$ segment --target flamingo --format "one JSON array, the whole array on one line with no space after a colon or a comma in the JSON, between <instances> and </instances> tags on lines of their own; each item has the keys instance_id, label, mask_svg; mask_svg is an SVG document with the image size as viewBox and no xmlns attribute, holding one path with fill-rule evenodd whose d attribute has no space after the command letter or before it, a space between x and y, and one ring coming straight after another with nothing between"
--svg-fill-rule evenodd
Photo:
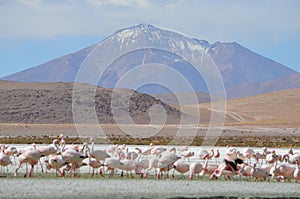
<instances>
[{"instance_id":1,"label":"flamingo","mask_svg":"<svg viewBox=\"0 0 300 199\"><path fill-rule=\"evenodd\" d=\"M156 169L158 168L158 164L159 162L158 158L154 157L156 158L153 158L149 159L149 165L148 170L147 168L145 175L144 173L144 177L147 177L149 171L154 168L155 172L156 175Z\"/></svg>"},{"instance_id":2,"label":"flamingo","mask_svg":"<svg viewBox=\"0 0 300 199\"><path fill-rule=\"evenodd\" d=\"M167 150L167 149L163 147L157 147L159 146L155 147L151 150L151 154L152 154L158 157L165 151Z\"/></svg>"},{"instance_id":3,"label":"flamingo","mask_svg":"<svg viewBox=\"0 0 300 199\"><path fill-rule=\"evenodd\" d=\"M152 148L147 149L142 151L140 148L136 148L136 150L137 150L139 154L146 156L151 154Z\"/></svg>"},{"instance_id":4,"label":"flamingo","mask_svg":"<svg viewBox=\"0 0 300 199\"><path fill-rule=\"evenodd\" d=\"M224 160L225 162L219 165L217 169L211 174L210 179L216 179L222 175L226 176L229 180L235 174L238 169L237 166L239 164L243 164L243 160L236 158L237 159L233 159L229 156L227 156Z\"/></svg>"},{"instance_id":5,"label":"flamingo","mask_svg":"<svg viewBox=\"0 0 300 199\"><path fill-rule=\"evenodd\" d=\"M15 160L15 155L18 154L18 149L14 146L7 146L4 151L5 154L9 156L13 156L14 160L14 163L16 163Z\"/></svg>"},{"instance_id":6,"label":"flamingo","mask_svg":"<svg viewBox=\"0 0 300 199\"><path fill-rule=\"evenodd\" d=\"M101 162L95 159L92 159L90 155L89 157L89 166L92 167L92 173L91 177L95 176L94 175L95 168L96 169L97 169L101 167L103 165L100 163Z\"/></svg>"},{"instance_id":7,"label":"flamingo","mask_svg":"<svg viewBox=\"0 0 300 199\"><path fill-rule=\"evenodd\" d=\"M148 169L150 164L150 163L149 159L141 159L143 160L138 160L137 162L137 166L135 170L136 175L137 174L141 174L141 178L146 177L147 177L146 169ZM144 172L141 171L143 170Z\"/></svg>"},{"instance_id":8,"label":"flamingo","mask_svg":"<svg viewBox=\"0 0 300 199\"><path fill-rule=\"evenodd\" d=\"M251 164L251 158L255 153L256 152L252 149L247 147L247 148L244 149L242 153L248 160Z\"/></svg>"},{"instance_id":9,"label":"flamingo","mask_svg":"<svg viewBox=\"0 0 300 199\"><path fill-rule=\"evenodd\" d=\"M73 173L73 175L74 177L78 175L78 174L79 173L75 172L78 168L79 169L84 166L87 166L87 163L80 161L80 162L75 163L77 164L70 164L72 163L67 164L65 168L63 170L63 175L62 173L63 177L65 175L65 171L68 171L69 173L68 177L71 177Z\"/></svg>"},{"instance_id":10,"label":"flamingo","mask_svg":"<svg viewBox=\"0 0 300 199\"><path fill-rule=\"evenodd\" d=\"M266 155L265 158L266 162L269 164L273 164L277 161L276 157L278 157L274 154L270 153Z\"/></svg>"},{"instance_id":11,"label":"flamingo","mask_svg":"<svg viewBox=\"0 0 300 199\"><path fill-rule=\"evenodd\" d=\"M251 171L252 167L249 165L247 164L249 163L244 162L243 166L242 167L239 171L239 172L241 176L250 177L251 175Z\"/></svg>"},{"instance_id":12,"label":"flamingo","mask_svg":"<svg viewBox=\"0 0 300 199\"><path fill-rule=\"evenodd\" d=\"M121 177L123 177L123 171L126 171L127 172L127 176L128 178L128 173L129 171L131 176L133 179L132 171L136 169L137 167L137 163L133 160L126 159L121 162L122 164L119 165L118 168L119 169L123 170L122 171L121 173Z\"/></svg>"},{"instance_id":13,"label":"flamingo","mask_svg":"<svg viewBox=\"0 0 300 199\"><path fill-rule=\"evenodd\" d=\"M161 171L166 170L168 171L174 167L174 165L173 165L176 161L180 159L180 157L173 153L169 153L171 154L167 154L162 156L158 159L158 165L159 171L157 175L158 178L160 178ZM168 178L168 174L167 172L167 176Z\"/></svg>"},{"instance_id":14,"label":"flamingo","mask_svg":"<svg viewBox=\"0 0 300 199\"><path fill-rule=\"evenodd\" d=\"M9 156L5 153L5 146L3 146L1 147L0 158L0 166L2 167L6 167L10 164L12 164L12 163ZM1 171L2 173L2 169L1 167Z\"/></svg>"},{"instance_id":15,"label":"flamingo","mask_svg":"<svg viewBox=\"0 0 300 199\"><path fill-rule=\"evenodd\" d=\"M197 153L197 154L199 158L200 159L205 160L206 159L210 159L209 156L209 154L207 150L202 150Z\"/></svg>"},{"instance_id":16,"label":"flamingo","mask_svg":"<svg viewBox=\"0 0 300 199\"><path fill-rule=\"evenodd\" d=\"M22 164L27 163L31 165L31 169L29 173L29 177L33 177L33 170L35 165L38 164L39 161L42 156L41 155L37 150L31 149L33 150L28 150L23 153L18 157L19 161L19 165L18 168L16 168L14 176L18 176L18 171L22 165ZM26 177L27 175L27 170L25 176Z\"/></svg>"},{"instance_id":17,"label":"flamingo","mask_svg":"<svg viewBox=\"0 0 300 199\"><path fill-rule=\"evenodd\" d=\"M297 161L300 162L300 154L298 153L296 153L290 156L286 155L288 156L285 156L286 159L288 163L292 164L296 164Z\"/></svg>"},{"instance_id":18,"label":"flamingo","mask_svg":"<svg viewBox=\"0 0 300 199\"><path fill-rule=\"evenodd\" d=\"M182 153L189 150L189 146L186 146L179 148L180 153Z\"/></svg>"},{"instance_id":19,"label":"flamingo","mask_svg":"<svg viewBox=\"0 0 300 199\"><path fill-rule=\"evenodd\" d=\"M244 154L239 151L238 150L236 156L239 160L240 159L244 161L245 161L246 157L247 158Z\"/></svg>"},{"instance_id":20,"label":"flamingo","mask_svg":"<svg viewBox=\"0 0 300 199\"><path fill-rule=\"evenodd\" d=\"M300 179L300 167L299 169L300 165L300 161L298 160L296 160L296 168L293 174L293 176L298 182Z\"/></svg>"},{"instance_id":21,"label":"flamingo","mask_svg":"<svg viewBox=\"0 0 300 199\"><path fill-rule=\"evenodd\" d=\"M218 148L216 149L215 149L214 153L214 157L216 161L217 164L220 157L220 155L219 148Z\"/></svg>"},{"instance_id":22,"label":"flamingo","mask_svg":"<svg viewBox=\"0 0 300 199\"><path fill-rule=\"evenodd\" d=\"M110 157L107 152L106 150L94 150L94 138L92 138L90 139L91 145L91 149L89 149L88 145L87 148L89 151L89 153L91 157L96 159L98 161L105 160L105 158L109 158Z\"/></svg>"},{"instance_id":23,"label":"flamingo","mask_svg":"<svg viewBox=\"0 0 300 199\"><path fill-rule=\"evenodd\" d=\"M193 180L194 175L196 174L200 175L199 174L203 169L203 165L199 162L192 162L190 165L189 170L190 174L189 176L190 180Z\"/></svg>"},{"instance_id":24,"label":"flamingo","mask_svg":"<svg viewBox=\"0 0 300 199\"><path fill-rule=\"evenodd\" d=\"M263 147L263 155L266 156L268 154L272 153L274 151L270 151L266 148L268 147Z\"/></svg>"},{"instance_id":25,"label":"flamingo","mask_svg":"<svg viewBox=\"0 0 300 199\"><path fill-rule=\"evenodd\" d=\"M253 178L255 182L256 181L260 178L263 178L265 180L270 176L271 176L268 171L267 169L263 168L257 168L256 165L257 165L255 162L253 166L249 165L250 166L253 168L251 169L250 173Z\"/></svg>"},{"instance_id":26,"label":"flamingo","mask_svg":"<svg viewBox=\"0 0 300 199\"><path fill-rule=\"evenodd\" d=\"M282 180L281 179L280 175L281 176L283 177L284 181L288 180L289 182L293 177L294 169L291 167L287 165L279 165L277 168L278 158L276 155L276 159L275 163L270 172L270 174L272 174L273 179L276 175L278 181Z\"/></svg>"},{"instance_id":27,"label":"flamingo","mask_svg":"<svg viewBox=\"0 0 300 199\"><path fill-rule=\"evenodd\" d=\"M109 177L113 177L114 173L114 170L119 168L123 163L121 163L119 158L112 157L114 158L106 158L103 165L107 167L107 171L110 170L111 172L109 176Z\"/></svg>"},{"instance_id":28,"label":"flamingo","mask_svg":"<svg viewBox=\"0 0 300 199\"><path fill-rule=\"evenodd\" d=\"M226 146L227 150L226 148L226 155L229 157L234 159L234 157L235 159L238 151L236 148L232 147Z\"/></svg>"},{"instance_id":29,"label":"flamingo","mask_svg":"<svg viewBox=\"0 0 300 199\"><path fill-rule=\"evenodd\" d=\"M53 140L52 144L45 146L41 146L38 148L38 152L43 156L47 156L46 157L50 155L55 154L58 150L59 149L57 144L58 144L59 141L56 139L54 140ZM43 171L43 167L40 161L40 163L42 169L42 173Z\"/></svg>"},{"instance_id":30,"label":"flamingo","mask_svg":"<svg viewBox=\"0 0 300 199\"><path fill-rule=\"evenodd\" d=\"M39 153L44 156L46 156L54 154L58 151L58 142L60 142L56 139L54 140L53 140L52 144L45 146L40 146L38 149Z\"/></svg>"},{"instance_id":31,"label":"flamingo","mask_svg":"<svg viewBox=\"0 0 300 199\"><path fill-rule=\"evenodd\" d=\"M188 150L183 152L182 151L181 155L183 158L183 159L187 158L189 162L189 158L194 156L194 152Z\"/></svg>"},{"instance_id":32,"label":"flamingo","mask_svg":"<svg viewBox=\"0 0 300 199\"><path fill-rule=\"evenodd\" d=\"M56 171L56 177L58 172L61 178L63 176L63 172L60 171L60 167L61 168L66 165L69 164L63 159L62 155L53 155L47 160L45 160L46 165L47 163L47 168L48 170L53 169L57 170Z\"/></svg>"},{"instance_id":33,"label":"flamingo","mask_svg":"<svg viewBox=\"0 0 300 199\"><path fill-rule=\"evenodd\" d=\"M71 149L63 150L65 146L66 145L63 145L62 150L63 152L61 154L64 161L71 165L71 171L70 169L71 175L73 171L75 176L76 167L80 166L80 162L82 162L82 160L86 158L86 155L84 155L73 149ZM86 145L87 144L84 144L84 148Z\"/></svg>"},{"instance_id":34,"label":"flamingo","mask_svg":"<svg viewBox=\"0 0 300 199\"><path fill-rule=\"evenodd\" d=\"M126 151L125 154L125 158L129 160L134 160L138 157L138 153L137 153L133 151L129 152L128 146L125 150Z\"/></svg>"},{"instance_id":35,"label":"flamingo","mask_svg":"<svg viewBox=\"0 0 300 199\"><path fill-rule=\"evenodd\" d=\"M111 155L115 154L116 150L117 151L119 145L117 144L115 145L111 145L106 148L106 152L109 154L113 154Z\"/></svg>"},{"instance_id":36,"label":"flamingo","mask_svg":"<svg viewBox=\"0 0 300 199\"><path fill-rule=\"evenodd\" d=\"M183 161L178 160L180 161L176 161L174 164L174 168L172 177L174 178L174 174L175 170L180 173L181 173L183 179L185 178L184 173L188 172L190 167L190 164L187 163Z\"/></svg>"},{"instance_id":37,"label":"flamingo","mask_svg":"<svg viewBox=\"0 0 300 199\"><path fill-rule=\"evenodd\" d=\"M251 156L254 157L257 164L259 163L259 160L261 160L261 164L264 162L262 161L266 159L266 156L265 156L259 152L257 151Z\"/></svg>"},{"instance_id":38,"label":"flamingo","mask_svg":"<svg viewBox=\"0 0 300 199\"><path fill-rule=\"evenodd\" d=\"M210 157L206 156L204 166L203 164L203 168L201 172L200 171L200 176L205 176L206 174L211 175L218 167L218 165L216 164L208 164L209 160L209 158Z\"/></svg>"}]
</instances>

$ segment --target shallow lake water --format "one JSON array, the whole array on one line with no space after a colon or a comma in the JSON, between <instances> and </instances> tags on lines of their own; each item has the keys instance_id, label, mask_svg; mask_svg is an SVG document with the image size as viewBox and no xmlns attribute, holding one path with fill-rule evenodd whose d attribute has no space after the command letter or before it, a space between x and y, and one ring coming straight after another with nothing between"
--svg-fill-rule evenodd
<instances>
[{"instance_id":1,"label":"shallow lake water","mask_svg":"<svg viewBox=\"0 0 300 199\"><path fill-rule=\"evenodd\" d=\"M231 197L243 197L247 198L252 197L300 197L300 183L257 182L235 181L212 181L196 180L192 181L186 180L167 180L145 179L101 179L97 178L89 179L75 179L71 178L55 179L1 179L0 198L86 198L176 198L183 197L187 198L214 197L218 196Z\"/></svg>"},{"instance_id":2,"label":"shallow lake water","mask_svg":"<svg viewBox=\"0 0 300 199\"><path fill-rule=\"evenodd\" d=\"M15 165L9 167L11 175L9 176L0 178L0 198L181 198L179 197L188 198L215 197L219 196L226 197L238 197L242 198L257 197L291 197L300 198L300 183L294 181L290 182L277 182L273 179L270 181L262 182L264 181L255 182L248 180L239 180L237 176L234 181L228 181L222 180L212 181L207 178L196 178L192 181L187 178L187 173L185 179L179 179L179 175L173 179L160 179L158 180L153 177L146 179L121 177L108 178L108 176L102 177L98 175L92 178L86 176L81 178L75 177L71 178L49 177L45 177L40 174L40 168L34 170L39 173L33 178L23 178L21 174L18 178L12 177L12 172L15 167ZM190 150L196 153L203 148L200 147L190 147ZM130 151L135 149L135 147L146 148L149 146L128 146ZM103 149L108 145L95 145L95 149ZM285 153L288 149L274 149L281 154ZM89 172L87 167L81 169L82 174ZM222 156L225 152L225 148L219 147ZM199 161L198 157L196 156L189 161ZM254 148L255 151L262 151L262 148ZM23 166L19 173L24 172L25 166ZM19 145L20 149L26 145ZM167 146L168 150L174 146ZM51 171L49 175L56 174ZM237 148L241 150L244 148Z\"/></svg>"}]
</instances>

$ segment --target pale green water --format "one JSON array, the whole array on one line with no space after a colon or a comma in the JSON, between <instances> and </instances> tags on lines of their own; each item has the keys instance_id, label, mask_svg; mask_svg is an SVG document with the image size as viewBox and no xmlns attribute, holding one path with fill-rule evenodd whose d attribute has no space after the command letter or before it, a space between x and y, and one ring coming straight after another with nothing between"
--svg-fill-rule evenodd
<instances>
[{"instance_id":1,"label":"pale green water","mask_svg":"<svg viewBox=\"0 0 300 199\"><path fill-rule=\"evenodd\" d=\"M167 180L145 179L116 179L100 178L88 179L66 178L51 179L37 178L31 179L11 178L0 179L1 186L0 189L0 198L75 198L160 198L170 198L183 197L188 198L192 197L196 198L218 196L248 197L300 197L300 183L255 182L243 181L216 181L196 180L192 181L186 180Z\"/></svg>"}]
</instances>

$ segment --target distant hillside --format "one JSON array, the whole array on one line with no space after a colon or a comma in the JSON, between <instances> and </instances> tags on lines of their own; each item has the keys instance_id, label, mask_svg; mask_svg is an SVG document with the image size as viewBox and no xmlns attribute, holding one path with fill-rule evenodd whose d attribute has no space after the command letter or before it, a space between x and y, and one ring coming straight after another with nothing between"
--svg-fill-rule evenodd
<instances>
[{"instance_id":1,"label":"distant hillside","mask_svg":"<svg viewBox=\"0 0 300 199\"><path fill-rule=\"evenodd\" d=\"M253 96L226 100L227 107L226 114L226 123L255 124L281 124L283 123L294 124L300 127L300 91L299 87L294 89L290 89L279 91ZM211 111L211 103L205 103L203 104L186 106L181 110L188 114L191 109L200 108L202 118L209 118ZM220 115L224 115L224 113L219 113Z\"/></svg>"},{"instance_id":2,"label":"distant hillside","mask_svg":"<svg viewBox=\"0 0 300 199\"><path fill-rule=\"evenodd\" d=\"M99 123L115 123L113 116L113 112L111 108L111 104L112 90L97 87L95 95L95 105L86 96L90 95L93 91L94 87L82 84L82 90L77 91L81 93L80 97L72 99L73 87L73 83L25 83L4 81L0 81L0 122L5 123L74 123L72 109L72 100L75 100L75 105L83 110L82 115L86 123L90 123L90 118L95 106L97 116ZM134 122L143 124L150 122L149 113L150 108L154 105L160 105L164 107L167 115L167 123L178 123L180 120L181 112L176 109L149 95L125 89L113 90L118 97L116 108L129 112ZM123 96L127 97L130 95L129 101L123 100ZM151 109L151 114L155 114L155 110ZM127 105L129 102L129 110Z\"/></svg>"},{"instance_id":3,"label":"distant hillside","mask_svg":"<svg viewBox=\"0 0 300 199\"><path fill-rule=\"evenodd\" d=\"M275 80L265 82L247 83L243 84L230 88L229 87L226 91L229 98L233 98L249 96L253 95L266 93L281 90L285 90L291 88L300 88L300 73L296 73L298 74L289 75Z\"/></svg>"},{"instance_id":4,"label":"distant hillside","mask_svg":"<svg viewBox=\"0 0 300 199\"><path fill-rule=\"evenodd\" d=\"M207 93L198 92L194 93L190 93L186 92L187 93L173 93L155 94L151 94L151 95L160 100L170 105L176 105L180 103L185 104L183 105L191 104L195 104L195 100L197 103L201 103L210 102L211 100L211 96Z\"/></svg>"}]
</instances>

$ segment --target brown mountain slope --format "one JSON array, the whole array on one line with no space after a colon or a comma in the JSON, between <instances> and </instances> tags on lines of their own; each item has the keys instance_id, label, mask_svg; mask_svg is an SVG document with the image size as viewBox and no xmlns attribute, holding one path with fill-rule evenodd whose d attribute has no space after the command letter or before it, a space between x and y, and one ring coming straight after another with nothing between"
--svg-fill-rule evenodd
<instances>
[{"instance_id":1,"label":"brown mountain slope","mask_svg":"<svg viewBox=\"0 0 300 199\"><path fill-rule=\"evenodd\" d=\"M277 124L294 124L300 126L300 89L296 88L297 89L291 89L273 92L254 96L232 99L226 101L227 106L226 115L226 123L245 124L266 124L270 125ZM211 103L203 103L205 104L187 106L181 110L187 114L189 109L200 108L203 117L209 118L211 110ZM220 115L224 115L224 113L219 112ZM219 101L214 103L220 103Z\"/></svg>"},{"instance_id":2,"label":"brown mountain slope","mask_svg":"<svg viewBox=\"0 0 300 199\"><path fill-rule=\"evenodd\" d=\"M96 117L100 123L115 123L114 117L114 113L111 107L113 89L106 89L97 87L95 95L95 102L91 100L87 97L94 94L94 87L84 84L80 84L80 88L77 93L81 94L72 98L73 90L73 83L25 83L4 81L0 81L0 123L41 123L45 124L74 123L73 116L73 110L78 111L83 120L79 122L91 123L93 118L93 113L96 108ZM121 113L129 112L134 122L143 124L150 122L149 113L150 109L152 114L160 113L156 109L150 108L154 105L158 105L163 107L167 115L167 123L176 123L180 120L181 112L176 109L149 95L140 93L125 89L115 89L114 93L117 97L115 103L116 110L121 110ZM121 115L120 119L126 119L127 115ZM72 110L72 99L74 102Z\"/></svg>"}]
</instances>

